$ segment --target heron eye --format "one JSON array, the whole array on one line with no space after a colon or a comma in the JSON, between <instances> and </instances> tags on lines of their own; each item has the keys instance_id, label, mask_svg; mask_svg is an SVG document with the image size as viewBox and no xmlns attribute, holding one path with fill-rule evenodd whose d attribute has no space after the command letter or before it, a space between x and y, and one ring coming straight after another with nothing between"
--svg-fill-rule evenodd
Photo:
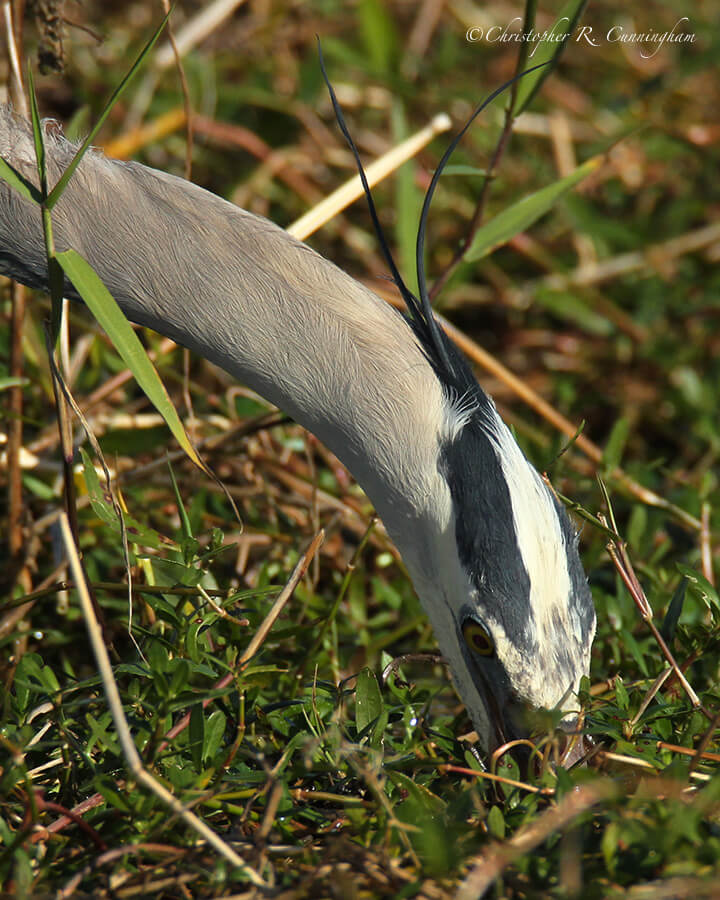
<instances>
[{"instance_id":1,"label":"heron eye","mask_svg":"<svg viewBox=\"0 0 720 900\"><path fill-rule=\"evenodd\" d=\"M463 625L463 635L467 645L472 652L487 657L492 656L495 650L495 645L487 629L475 621L471 620L467 620Z\"/></svg>"}]
</instances>

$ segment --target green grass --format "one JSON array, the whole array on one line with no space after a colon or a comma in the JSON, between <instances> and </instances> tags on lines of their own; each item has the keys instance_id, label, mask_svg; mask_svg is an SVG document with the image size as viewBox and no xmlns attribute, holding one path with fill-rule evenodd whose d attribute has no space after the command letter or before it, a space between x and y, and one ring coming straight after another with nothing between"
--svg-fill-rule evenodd
<instances>
[{"instance_id":1,"label":"green grass","mask_svg":"<svg viewBox=\"0 0 720 900\"><path fill-rule=\"evenodd\" d=\"M538 392L605 453L598 463L561 434L495 377L479 371L533 463L548 471L558 490L593 515L608 512L595 475L606 483L619 530L665 639L704 709L696 708L673 674L652 692L667 662L606 552L606 534L585 522L580 545L599 614L584 725L599 749L588 765L568 772L551 764L556 741L550 720L532 773L521 772L508 754L495 762L475 756L468 720L433 652L436 644L401 564L361 493L320 446L289 422L265 426L266 407L201 360L189 360L146 331L141 334L183 419L191 398L201 450L238 507L242 528L224 491L185 460L131 379L92 399L125 366L84 310L70 310L73 354L80 361L71 386L115 471L131 524L132 631L120 537L101 489L78 468L80 544L105 624L116 679L133 737L147 769L206 821L281 897L460 897L490 882L489 897L713 897L720 888L720 782L717 732L720 599L710 580L717 571L720 528L718 394L720 378L719 236L702 232L718 218L718 35L710 2L670 8L653 2L634 12L636 31L669 29L684 14L696 43L667 47L646 62L604 39L594 48L573 43L528 110L537 117L516 129L487 195L486 219L559 179L558 156L571 148L579 164L615 143L603 165L526 232L482 261L458 266L439 297L439 309ZM64 593L57 515L62 503L60 455L42 330L50 301L30 295L24 335L24 445L38 461L23 472L22 564L0 619L3 716L0 732L0 882L14 896L193 897L251 896L249 882L128 775L73 588ZM353 172L334 122L316 62L316 31L351 130L367 160L444 110L458 123L515 68L517 45L466 42L466 23L445 8L426 48L414 59L407 50L418 10L407 4L360 2L245 7L184 61L193 107L208 120L242 126L276 152L267 162L205 125L194 133L193 179L286 226ZM99 47L85 31L68 33L66 73L36 78L41 111L87 130L158 21L159 12L139 3L129 13L82 7L87 23L107 37ZM405 272L422 195L445 144L440 138L374 195ZM441 180L430 218L427 258L431 279L444 271L465 233L481 188L483 175L454 174ZM389 288L365 207L359 202L310 239L314 247L382 292ZM115 107L97 143L129 134L138 109L147 123L183 105L176 70L163 73L145 109L140 101L145 68ZM319 526L327 539L254 657L238 663ZM484 113L459 148L455 164L485 170L502 129L502 104ZM182 174L186 141L181 128L133 153L145 163ZM582 18L599 36L628 17L626 5L590 3ZM3 286L0 328L0 389L8 375L10 299ZM79 823L58 825L62 812L96 796ZM596 261L604 275L588 285L574 277L581 264ZM642 503L640 485L676 509ZM186 712L189 725L166 744L166 735ZM35 29L28 24L25 49L34 65ZM565 116L573 140L567 143L554 116ZM560 5L539 4L549 26ZM169 447L179 500L164 456Z\"/></svg>"}]
</instances>

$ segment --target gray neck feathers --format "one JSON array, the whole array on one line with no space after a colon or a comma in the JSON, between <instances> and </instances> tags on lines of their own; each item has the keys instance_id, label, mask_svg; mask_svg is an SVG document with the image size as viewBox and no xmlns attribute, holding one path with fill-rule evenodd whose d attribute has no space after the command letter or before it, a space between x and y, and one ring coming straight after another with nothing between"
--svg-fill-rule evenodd
<instances>
[{"instance_id":1,"label":"gray neck feathers","mask_svg":"<svg viewBox=\"0 0 720 900\"><path fill-rule=\"evenodd\" d=\"M135 164L112 161L93 151L86 156L52 214L57 250L75 249L92 265L126 314L132 321L152 328L206 357L270 400L319 437L351 470L378 510L402 553L409 529L430 519L445 525L450 515L447 488L437 469L438 448L447 415L442 388L403 318L348 275L270 222L250 214L181 179ZM0 271L32 286L46 287L46 268L39 210L21 199L4 182L0 184ZM34 149L28 124L0 107L0 154L28 177L35 179ZM46 136L51 186L71 159L74 147L52 132ZM405 559L413 570L421 561Z\"/></svg>"}]
</instances>

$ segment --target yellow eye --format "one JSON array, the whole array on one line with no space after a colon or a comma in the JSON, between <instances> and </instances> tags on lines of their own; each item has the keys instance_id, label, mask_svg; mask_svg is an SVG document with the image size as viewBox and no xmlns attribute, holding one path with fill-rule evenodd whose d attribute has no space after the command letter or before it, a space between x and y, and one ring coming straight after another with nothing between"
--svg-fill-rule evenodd
<instances>
[{"instance_id":1,"label":"yellow eye","mask_svg":"<svg viewBox=\"0 0 720 900\"><path fill-rule=\"evenodd\" d=\"M488 631L481 625L475 621L467 619L462 628L464 638L469 649L475 653L487 657L492 656L495 650L495 645Z\"/></svg>"}]
</instances>

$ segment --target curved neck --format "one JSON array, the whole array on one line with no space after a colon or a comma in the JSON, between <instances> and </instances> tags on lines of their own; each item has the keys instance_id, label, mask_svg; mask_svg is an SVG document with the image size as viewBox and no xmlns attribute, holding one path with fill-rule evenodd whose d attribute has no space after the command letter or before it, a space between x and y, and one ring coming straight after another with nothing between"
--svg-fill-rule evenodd
<instances>
[{"instance_id":1,"label":"curved neck","mask_svg":"<svg viewBox=\"0 0 720 900\"><path fill-rule=\"evenodd\" d=\"M447 413L441 386L403 317L337 267L265 219L256 217L181 179L136 164L111 161L92 151L85 157L53 213L56 249L74 248L91 264L128 317L137 323L151 327L222 367L312 431L344 462L370 497L404 556L409 528L428 517L445 526L451 517L448 487L437 471L438 446ZM39 211L1 183L0 188L0 271L33 286L46 286L46 266ZM34 154L28 123L0 109L0 154L34 181ZM45 135L51 185L69 161L74 149L60 136ZM405 558L411 570L422 564L422 551L417 561Z\"/></svg>"}]
</instances>

